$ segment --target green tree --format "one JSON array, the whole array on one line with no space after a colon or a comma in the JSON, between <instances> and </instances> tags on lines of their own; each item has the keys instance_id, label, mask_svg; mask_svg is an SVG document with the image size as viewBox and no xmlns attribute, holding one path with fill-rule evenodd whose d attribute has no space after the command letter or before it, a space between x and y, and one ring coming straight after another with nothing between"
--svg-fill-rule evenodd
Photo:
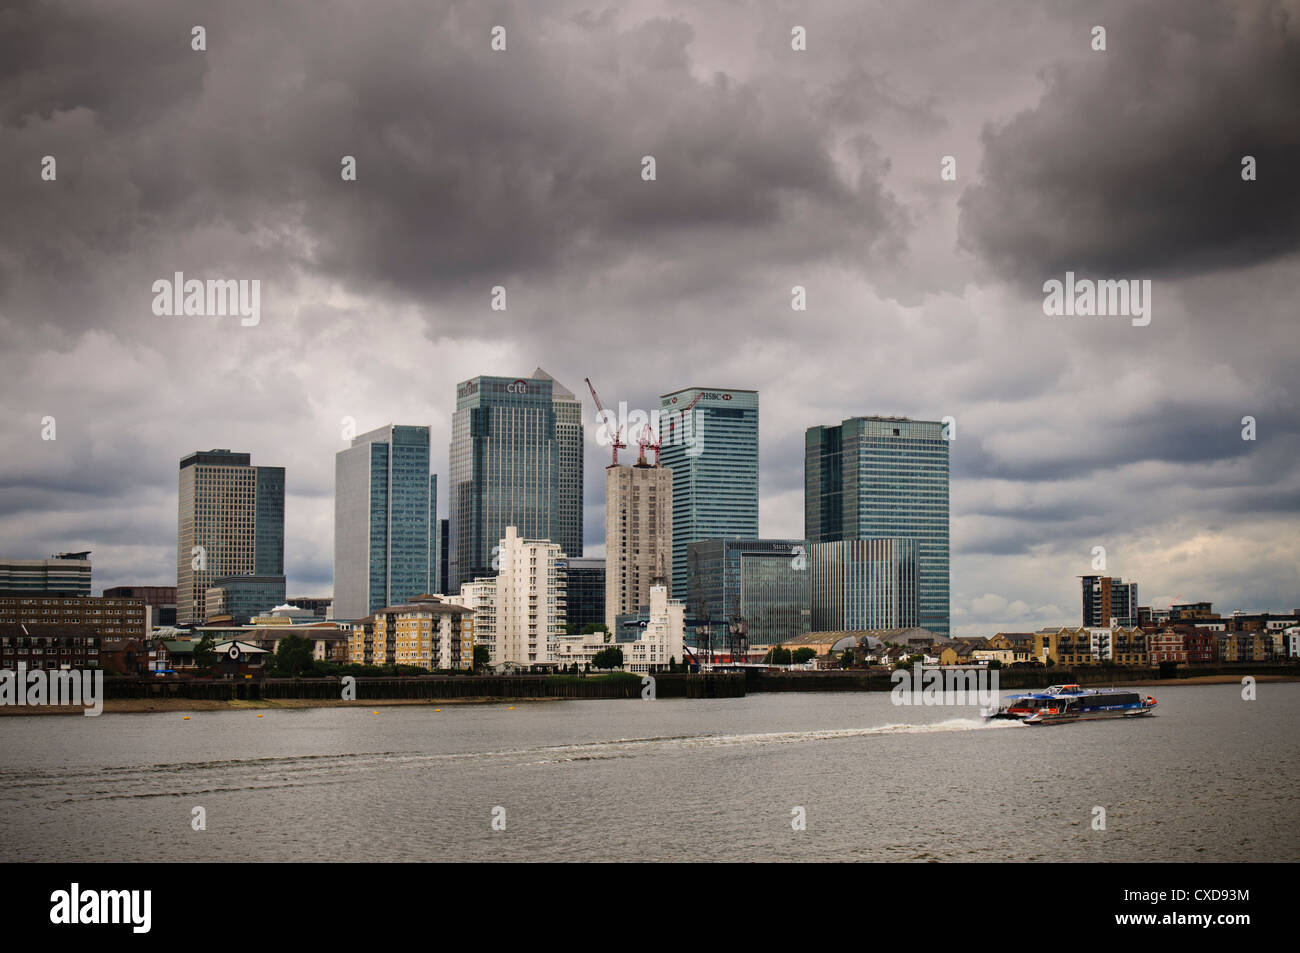
<instances>
[{"instance_id":1,"label":"green tree","mask_svg":"<svg viewBox=\"0 0 1300 953\"><path fill-rule=\"evenodd\" d=\"M854 659L854 653L852 649L845 649L841 656L840 662L842 668L847 669L852 666Z\"/></svg>"},{"instance_id":2,"label":"green tree","mask_svg":"<svg viewBox=\"0 0 1300 953\"><path fill-rule=\"evenodd\" d=\"M802 647L793 651L791 655L792 664L803 664L810 660L816 656L816 651L809 647Z\"/></svg>"},{"instance_id":3,"label":"green tree","mask_svg":"<svg viewBox=\"0 0 1300 953\"><path fill-rule=\"evenodd\" d=\"M769 650L764 660L769 664L786 665L790 664L791 660L791 650L778 646Z\"/></svg>"},{"instance_id":4,"label":"green tree","mask_svg":"<svg viewBox=\"0 0 1300 953\"><path fill-rule=\"evenodd\" d=\"M205 633L196 647L193 654L193 660L196 668L206 671L214 667L217 661L216 654L213 648L215 641L211 633Z\"/></svg>"},{"instance_id":5,"label":"green tree","mask_svg":"<svg viewBox=\"0 0 1300 953\"><path fill-rule=\"evenodd\" d=\"M476 644L473 649L473 667L477 669L487 666L490 662L490 651L486 645Z\"/></svg>"},{"instance_id":6,"label":"green tree","mask_svg":"<svg viewBox=\"0 0 1300 953\"><path fill-rule=\"evenodd\" d=\"M597 653L593 658L591 664L598 669L612 669L621 667L624 662L622 648L615 646L610 646Z\"/></svg>"},{"instance_id":7,"label":"green tree","mask_svg":"<svg viewBox=\"0 0 1300 953\"><path fill-rule=\"evenodd\" d=\"M314 662L311 643L302 636L291 633L279 641L275 655L275 673L279 675L299 676L306 670L311 669Z\"/></svg>"}]
</instances>

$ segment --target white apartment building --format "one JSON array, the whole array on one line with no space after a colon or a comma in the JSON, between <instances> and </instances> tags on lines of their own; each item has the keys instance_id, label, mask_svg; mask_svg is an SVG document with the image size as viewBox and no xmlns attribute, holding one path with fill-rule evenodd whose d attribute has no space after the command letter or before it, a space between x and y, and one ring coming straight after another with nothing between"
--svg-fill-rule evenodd
<instances>
[{"instance_id":1,"label":"white apartment building","mask_svg":"<svg viewBox=\"0 0 1300 953\"><path fill-rule=\"evenodd\" d=\"M685 606L683 601L669 599L667 586L652 586L649 593L650 609L649 621L641 637L636 642L624 643L624 668L629 672L644 673L665 670L671 661L683 662L685 637Z\"/></svg>"},{"instance_id":2,"label":"white apartment building","mask_svg":"<svg viewBox=\"0 0 1300 953\"><path fill-rule=\"evenodd\" d=\"M612 646L621 649L623 656L623 670L640 674L666 671L670 662L683 663L685 653L685 607L682 601L669 599L667 586L653 586L649 591L650 613L648 623L638 640L631 642L614 642L613 637L601 632L560 636L557 641L556 660L564 667L577 663L581 670L601 651Z\"/></svg>"},{"instance_id":3,"label":"white apartment building","mask_svg":"<svg viewBox=\"0 0 1300 953\"><path fill-rule=\"evenodd\" d=\"M459 595L448 596L446 601L472 609L474 613L474 644L486 646L490 654L490 664L497 664L499 660L497 645L497 609L496 605L497 577L481 577L462 584Z\"/></svg>"},{"instance_id":4,"label":"white apartment building","mask_svg":"<svg viewBox=\"0 0 1300 953\"><path fill-rule=\"evenodd\" d=\"M524 666L555 664L557 639L564 633L566 614L565 578L559 564L564 557L561 546L548 540L522 539L515 526L508 526L497 555L495 646L492 665L511 662Z\"/></svg>"},{"instance_id":5,"label":"white apartment building","mask_svg":"<svg viewBox=\"0 0 1300 953\"><path fill-rule=\"evenodd\" d=\"M603 631L583 634L561 635L556 642L556 660L564 669L576 663L580 671L590 664L598 653L608 647L617 647L626 649L626 643L617 643L613 641L613 636Z\"/></svg>"}]
</instances>

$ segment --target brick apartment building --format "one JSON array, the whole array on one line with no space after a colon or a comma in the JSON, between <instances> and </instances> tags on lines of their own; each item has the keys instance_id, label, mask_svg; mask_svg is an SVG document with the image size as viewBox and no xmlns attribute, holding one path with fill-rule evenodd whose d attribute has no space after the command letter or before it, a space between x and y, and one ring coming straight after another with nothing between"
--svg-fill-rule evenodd
<instances>
[{"instance_id":1,"label":"brick apartment building","mask_svg":"<svg viewBox=\"0 0 1300 953\"><path fill-rule=\"evenodd\" d=\"M2 590L0 594L0 668L15 669L19 661L31 669L47 669L100 667L101 648L105 639L121 642L133 640L143 646L146 637L145 602L140 599L93 597L80 594Z\"/></svg>"}]
</instances>

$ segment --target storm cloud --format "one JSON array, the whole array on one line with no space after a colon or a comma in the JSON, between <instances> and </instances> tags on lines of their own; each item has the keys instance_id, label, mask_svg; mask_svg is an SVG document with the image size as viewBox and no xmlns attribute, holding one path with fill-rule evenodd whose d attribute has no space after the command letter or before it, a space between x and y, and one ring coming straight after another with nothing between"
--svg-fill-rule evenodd
<instances>
[{"instance_id":1,"label":"storm cloud","mask_svg":"<svg viewBox=\"0 0 1300 953\"><path fill-rule=\"evenodd\" d=\"M318 2L201 4L137 0L112 6L18 2L0 16L0 553L24 557L91 548L97 586L174 582L177 461L195 448L230 447L287 470L286 566L293 596L331 591L333 461L347 416L362 430L393 422L432 426L435 468L444 478L455 383L478 374L523 374L540 365L579 395L589 375L607 403L652 408L659 394L692 383L761 391L761 533L777 538L803 535L803 429L870 412L957 418L953 460L954 630L972 635L1076 620L1077 574L1088 571L1093 545L1107 546L1110 572L1139 580L1144 602L1184 596L1232 608L1291 608L1300 589L1296 299L1300 192L1288 185L1300 158L1300 2L992 3L702 3ZM1155 312L1147 328L1120 318L1045 317L1040 285L1069 269L1090 277L1151 277ZM262 281L262 320L152 314L152 284L175 274ZM585 511L588 554L602 552L605 449L595 443L589 404ZM1241 180L1241 156L1257 158L1258 180ZM807 289L808 311L791 311L793 286ZM496 285L508 289L507 311L489 308ZM1107 51L1089 48L1097 24L1107 27ZM507 50L491 50L493 26L506 27ZM193 26L206 28L207 50L190 49ZM343 156L356 157L356 181L340 176ZM57 419L57 440L41 440L43 418ZM791 49L793 27L806 29L807 51ZM43 157L56 157L57 179L42 179ZM655 157L656 179L642 179L643 156ZM1241 439L1245 416L1257 421L1256 440Z\"/></svg>"}]
</instances>

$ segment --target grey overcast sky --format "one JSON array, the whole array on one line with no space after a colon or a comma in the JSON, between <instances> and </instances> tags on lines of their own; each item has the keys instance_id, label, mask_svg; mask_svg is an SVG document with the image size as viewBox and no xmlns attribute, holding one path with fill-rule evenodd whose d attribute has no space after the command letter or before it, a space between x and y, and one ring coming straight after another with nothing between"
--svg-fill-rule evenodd
<instances>
[{"instance_id":1,"label":"grey overcast sky","mask_svg":"<svg viewBox=\"0 0 1300 953\"><path fill-rule=\"evenodd\" d=\"M761 534L801 537L803 430L871 412L958 421L952 451L952 612L956 635L1076 622L1078 581L1101 544L1109 573L1138 580L1144 604L1207 598L1221 609L1289 609L1300 603L1300 430L1296 386L1300 208L1300 1L900 2L396 2L392 0L12 2L0 18L0 554L23 558L91 548L96 586L175 583L177 460L188 451L226 446L287 470L286 563L291 596L327 594L332 588L332 480L345 415L363 431L389 422L432 425L435 469L444 480L455 383L478 374L523 375L540 365L585 400L587 554L603 553L603 464L582 379L592 376L607 404L651 407L657 394L692 383L761 391ZM261 319L155 316L152 283L175 274L261 280ZM1152 281L1152 319L1044 315L1042 283L1070 269L1080 277ZM491 286L507 287L508 311L489 309ZM791 286L807 287L807 311L791 311ZM341 156L357 157L357 181L341 180ZM641 156L655 156L657 180L642 181ZM506 27L506 51L490 49L493 26ZM194 25L206 28L206 52L190 48ZM56 440L41 440L42 417L56 417ZM956 158L956 181L940 178L943 156ZM807 51L791 50L793 27L806 29ZM1257 180L1242 181L1245 155L1256 157ZM1242 440L1244 416L1256 418L1257 440ZM40 177L45 155L56 157L56 180ZM1096 25L1105 27L1106 51L1092 50Z\"/></svg>"}]
</instances>

